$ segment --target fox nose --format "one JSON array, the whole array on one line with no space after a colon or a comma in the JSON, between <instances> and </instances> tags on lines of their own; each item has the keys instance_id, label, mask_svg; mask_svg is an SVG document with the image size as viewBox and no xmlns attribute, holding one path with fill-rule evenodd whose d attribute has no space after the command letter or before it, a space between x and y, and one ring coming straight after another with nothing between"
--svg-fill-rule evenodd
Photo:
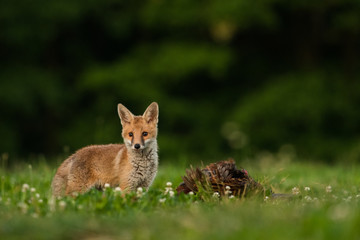
<instances>
[{"instance_id":1,"label":"fox nose","mask_svg":"<svg viewBox=\"0 0 360 240\"><path fill-rule=\"evenodd\" d=\"M135 144L134 147L135 149L139 149L140 148L140 144Z\"/></svg>"}]
</instances>

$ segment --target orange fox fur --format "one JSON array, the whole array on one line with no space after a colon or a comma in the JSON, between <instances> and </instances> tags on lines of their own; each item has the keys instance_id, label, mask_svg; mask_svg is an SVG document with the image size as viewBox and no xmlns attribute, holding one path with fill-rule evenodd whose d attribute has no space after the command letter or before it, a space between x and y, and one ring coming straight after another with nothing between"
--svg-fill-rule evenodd
<instances>
[{"instance_id":1,"label":"orange fox fur","mask_svg":"<svg viewBox=\"0 0 360 240\"><path fill-rule=\"evenodd\" d=\"M140 187L148 188L152 183L156 175L158 166L157 141L158 105L154 101L146 110L142 116L135 116L126 108L122 104L118 104L118 112L122 126L122 136L125 144L92 145L82 148L68 158L61 164L56 173L52 182L52 192L54 196L70 195L76 192L81 193L88 191L91 187L102 188L106 182L112 187L118 186L125 191L134 190Z\"/></svg>"}]
</instances>

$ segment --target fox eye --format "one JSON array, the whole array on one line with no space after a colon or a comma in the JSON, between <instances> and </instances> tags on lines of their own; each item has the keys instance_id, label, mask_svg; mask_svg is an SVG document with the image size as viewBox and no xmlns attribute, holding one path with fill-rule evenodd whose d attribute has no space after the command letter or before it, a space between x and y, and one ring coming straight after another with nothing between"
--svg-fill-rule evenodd
<instances>
[{"instance_id":1,"label":"fox eye","mask_svg":"<svg viewBox=\"0 0 360 240\"><path fill-rule=\"evenodd\" d=\"M148 132L143 132L142 134L143 136L147 136L148 134Z\"/></svg>"},{"instance_id":2,"label":"fox eye","mask_svg":"<svg viewBox=\"0 0 360 240\"><path fill-rule=\"evenodd\" d=\"M133 137L133 133L131 132L130 131L128 135L131 137Z\"/></svg>"}]
</instances>

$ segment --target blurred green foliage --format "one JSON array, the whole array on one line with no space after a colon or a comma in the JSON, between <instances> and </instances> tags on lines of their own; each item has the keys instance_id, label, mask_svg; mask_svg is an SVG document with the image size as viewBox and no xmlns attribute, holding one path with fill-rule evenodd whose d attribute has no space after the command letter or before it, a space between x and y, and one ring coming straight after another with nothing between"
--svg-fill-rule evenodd
<instances>
[{"instance_id":1,"label":"blurred green foliage","mask_svg":"<svg viewBox=\"0 0 360 240\"><path fill-rule=\"evenodd\" d=\"M115 107L120 101L136 114L141 114L152 100L160 104L159 143L163 160L184 155L193 155L200 159L255 154L260 151L278 151L284 144L293 146L299 155L330 161L346 158L356 161L360 159L360 111L359 55L360 27L360 2L355 0L309 1L262 0L250 1L238 0L222 1L218 0L204 1L116 1L112 0L98 1L15 1L3 0L0 4L0 151L21 156L40 153L59 155L67 145L71 151L89 144L121 142L121 128Z\"/></svg>"}]
</instances>

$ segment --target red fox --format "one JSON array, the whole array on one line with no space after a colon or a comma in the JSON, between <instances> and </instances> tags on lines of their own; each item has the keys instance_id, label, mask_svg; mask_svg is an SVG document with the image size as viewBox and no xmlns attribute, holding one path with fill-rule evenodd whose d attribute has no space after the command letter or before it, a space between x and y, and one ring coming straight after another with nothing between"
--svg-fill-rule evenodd
<instances>
[{"instance_id":1,"label":"red fox","mask_svg":"<svg viewBox=\"0 0 360 240\"><path fill-rule=\"evenodd\" d=\"M134 190L140 187L148 188L152 183L157 173L158 163L157 129L159 108L157 102L151 103L142 116L134 116L123 104L118 104L118 112L122 126L122 136L125 144L92 145L82 148L68 158L61 164L56 173L52 182L52 192L54 196L70 195L74 193L83 193L94 187L102 189L106 183L113 187L119 187L126 191Z\"/></svg>"}]
</instances>

